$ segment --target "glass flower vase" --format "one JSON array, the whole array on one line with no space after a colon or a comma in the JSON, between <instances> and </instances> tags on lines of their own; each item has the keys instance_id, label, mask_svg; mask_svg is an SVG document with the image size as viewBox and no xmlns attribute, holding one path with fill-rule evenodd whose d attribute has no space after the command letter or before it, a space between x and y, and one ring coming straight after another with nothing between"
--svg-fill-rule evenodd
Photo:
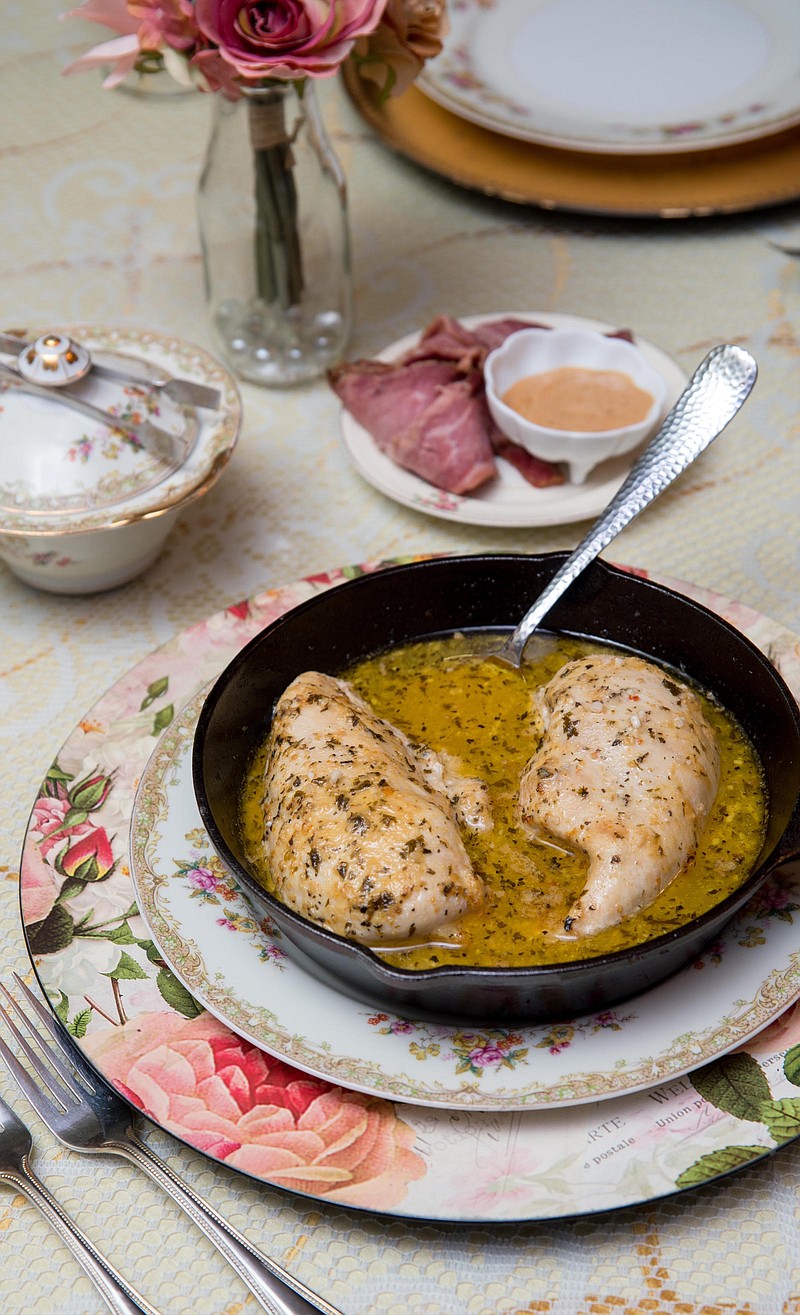
<instances>
[{"instance_id":1,"label":"glass flower vase","mask_svg":"<svg viewBox=\"0 0 800 1315\"><path fill-rule=\"evenodd\" d=\"M342 357L352 328L352 293L345 177L324 130L312 81L278 82L247 90L233 101L218 93L213 96L212 127L198 191L198 215L208 304L222 356L241 379L268 386L287 386L315 378Z\"/></svg>"}]
</instances>

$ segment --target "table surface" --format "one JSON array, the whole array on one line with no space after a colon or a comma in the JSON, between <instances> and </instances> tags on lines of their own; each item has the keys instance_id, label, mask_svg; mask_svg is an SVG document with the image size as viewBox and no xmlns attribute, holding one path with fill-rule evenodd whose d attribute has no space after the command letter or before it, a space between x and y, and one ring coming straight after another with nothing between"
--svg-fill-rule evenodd
<instances>
[{"instance_id":1,"label":"table surface","mask_svg":"<svg viewBox=\"0 0 800 1315\"><path fill-rule=\"evenodd\" d=\"M753 396L720 441L614 545L614 558L727 594L800 631L800 434L800 263L767 245L754 214L687 221L610 221L520 208L460 189L389 152L362 122L335 81L321 89L325 114L348 179L355 268L356 326L350 355L370 355L444 311L460 316L512 309L580 314L637 329L690 370L721 340L742 343L757 357L761 374ZM263 589L344 564L413 552L564 549L577 543L585 524L527 530L474 528L437 520L395 504L361 481L340 448L337 402L324 383L281 392L243 385L244 425L234 458L215 489L185 512L155 567L125 588L88 597L61 597L31 590L0 569L0 976L29 969L18 917L18 857L32 800L55 752L94 700L139 659L195 621ZM626 1312L787 1315L800 1311L800 1142L721 1183L644 1207L560 1223L457 1227L381 1217L308 1201L238 1176L151 1128L145 1136L196 1189L262 1246L349 1315L515 1315ZM61 78L62 65L98 38L98 28L58 21L59 4L46 0L38 5L7 4L0 19L4 100L0 213L3 320L6 326L57 321L132 324L183 336L215 350L204 306L194 192L208 127L209 101L198 93L164 100L102 90L97 75ZM106 1160L86 1160L61 1149L31 1113L35 1167L64 1205L164 1314L231 1315L256 1306L233 1273L137 1170ZM104 1307L72 1259L23 1197L0 1195L0 1306L7 1315L35 1311L90 1315ZM3 1071L0 1091L25 1118L29 1114Z\"/></svg>"}]
</instances>

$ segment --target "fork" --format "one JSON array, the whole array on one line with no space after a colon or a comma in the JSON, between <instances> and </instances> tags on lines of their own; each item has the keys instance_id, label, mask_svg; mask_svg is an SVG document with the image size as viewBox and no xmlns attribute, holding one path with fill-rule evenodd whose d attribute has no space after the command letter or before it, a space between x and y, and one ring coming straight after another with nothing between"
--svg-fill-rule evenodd
<instances>
[{"instance_id":1,"label":"fork","mask_svg":"<svg viewBox=\"0 0 800 1315\"><path fill-rule=\"evenodd\" d=\"M130 1107L108 1087L101 1083L61 1024L15 973L12 980L50 1036L46 1038L12 993L0 983L0 990L38 1048L37 1053L9 1015L8 1009L0 1006L0 1017L37 1075L38 1084L1 1037L0 1055L20 1088L49 1129L68 1147L79 1152L116 1154L137 1165L150 1176L195 1223L239 1275L268 1315L310 1315L311 1311L329 1315L342 1315L341 1311L308 1288L276 1262L262 1253L163 1163L134 1132Z\"/></svg>"},{"instance_id":2,"label":"fork","mask_svg":"<svg viewBox=\"0 0 800 1315\"><path fill-rule=\"evenodd\" d=\"M40 385L23 378L16 367L0 362L0 378L16 385L20 391L66 406L108 427L131 435L163 460L175 465L183 458L184 438L172 434L147 420L133 422L105 411L91 403L70 388L64 387L57 389Z\"/></svg>"},{"instance_id":3,"label":"fork","mask_svg":"<svg viewBox=\"0 0 800 1315\"><path fill-rule=\"evenodd\" d=\"M157 1311L133 1288L81 1231L31 1169L29 1159L32 1147L31 1133L10 1107L0 1097L0 1180L22 1192L40 1211L67 1246L101 1294L109 1309L116 1315L158 1315Z\"/></svg>"}]
</instances>

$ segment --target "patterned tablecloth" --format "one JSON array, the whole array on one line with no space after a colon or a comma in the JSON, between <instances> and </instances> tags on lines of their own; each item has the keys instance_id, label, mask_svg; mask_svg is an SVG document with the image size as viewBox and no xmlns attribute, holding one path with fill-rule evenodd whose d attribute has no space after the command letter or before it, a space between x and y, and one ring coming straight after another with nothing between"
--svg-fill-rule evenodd
<instances>
[{"instance_id":1,"label":"patterned tablecloth","mask_svg":"<svg viewBox=\"0 0 800 1315\"><path fill-rule=\"evenodd\" d=\"M682 222L616 221L538 212L463 191L388 152L362 123L337 84L323 89L324 109L349 182L356 285L355 355L370 355L444 311L460 316L510 310L581 315L636 329L690 371L712 345L725 339L745 344L759 360L760 378L752 398L721 441L615 545L615 556L657 576L666 574L736 599L795 632L800 631L800 447L800 263L767 245L752 214ZM30 968L19 925L18 880L21 847L33 801L56 753L102 694L155 649L241 600L347 563L453 550L547 550L574 545L583 525L516 530L447 522L401 506L375 491L352 469L339 443L337 403L325 384L281 392L243 386L244 427L234 458L213 492L187 509L157 563L141 579L108 594L64 598L32 590L0 571L0 878L0 966L3 976ZM796 1315L800 1310L800 1141L718 1183L622 1210L547 1222L446 1225L317 1199L254 1182L151 1127L147 1139L224 1214L348 1315L618 1315L632 1311L660 1315ZM208 126L209 105L198 94L162 99L102 91L94 75L62 80L59 69L96 35L78 24L59 24L56 0L36 5L6 4L0 18L4 115L0 193L3 327L78 321L157 328L215 349L204 307L193 195ZM134 1169L64 1152L31 1113L37 1169L66 1207L161 1311L213 1315L256 1310L252 1298L212 1250ZM102 1304L68 1254L22 1197L0 1197L0 1308L7 1314L95 1315ZM26 1118L29 1114L4 1072L0 1091Z\"/></svg>"}]
</instances>

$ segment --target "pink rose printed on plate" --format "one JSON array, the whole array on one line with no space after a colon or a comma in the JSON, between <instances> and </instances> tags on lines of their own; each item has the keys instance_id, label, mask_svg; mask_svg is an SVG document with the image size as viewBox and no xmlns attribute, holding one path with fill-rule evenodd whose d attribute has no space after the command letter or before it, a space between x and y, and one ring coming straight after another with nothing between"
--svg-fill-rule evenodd
<instances>
[{"instance_id":1,"label":"pink rose printed on plate","mask_svg":"<svg viewBox=\"0 0 800 1315\"><path fill-rule=\"evenodd\" d=\"M178 1137L232 1167L299 1192L354 1206L392 1206L401 1201L410 1182L425 1175L425 1162L413 1148L416 1135L387 1102L348 1091L294 1069L238 1037L206 1013L188 1021L170 1013L147 1015L86 1039L84 1050L129 1101Z\"/></svg>"}]
</instances>

